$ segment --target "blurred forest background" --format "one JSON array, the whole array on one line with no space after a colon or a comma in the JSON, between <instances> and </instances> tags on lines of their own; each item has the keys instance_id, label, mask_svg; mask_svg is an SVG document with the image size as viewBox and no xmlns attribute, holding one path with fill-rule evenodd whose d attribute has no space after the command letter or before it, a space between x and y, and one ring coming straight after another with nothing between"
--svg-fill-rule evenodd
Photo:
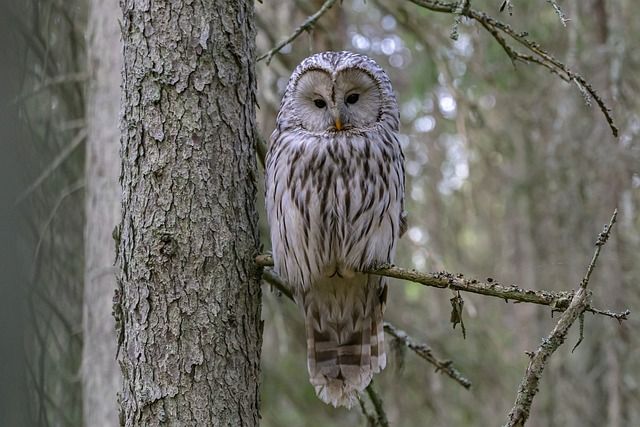
<instances>
[{"instance_id":1,"label":"blurred forest background","mask_svg":"<svg viewBox=\"0 0 640 427\"><path fill-rule=\"evenodd\" d=\"M593 251L594 240L617 206L619 219L591 282L595 307L632 311L631 319L621 324L607 317L586 315L584 342L571 354L578 327L547 365L528 426L628 426L640 424L640 321L636 313L640 304L640 53L640 23L633 0L559 0L568 21L565 28L550 1L514 2L512 13L499 12L501 1L476 0L472 5L524 32L590 82L612 109L621 134L615 139L598 106L588 107L578 88L534 64L512 63L501 47L481 25L463 19L455 26L455 15L431 13L405 0L343 0L272 60L258 62L258 121L263 138L268 139L285 85L293 68L308 54L325 50L351 50L371 56L388 71L400 102L407 180L409 228L399 247L398 265L425 271L445 270L533 289L572 290L581 281ZM2 13L2 34L2 50L14 55L1 70L18 67L19 81L4 80L2 138L7 177L3 182L4 210L14 222L3 221L8 265L3 314L3 360L16 362L4 366L2 400L15 409L19 403L26 405L21 425L82 426L83 293L85 277L87 114L89 9L89 0L29 0ZM509 303L489 297L464 294L466 339L449 322L451 292L395 281L391 286L386 318L454 364L474 385L468 391L386 336L391 363L375 380L392 426L495 426L503 424L528 361L525 351L534 350L555 324L548 307ZM294 305L274 292L265 292L262 397L262 426L366 426L362 412L326 407L315 397L307 377L303 320ZM323 0L256 3L258 53L267 52L321 6ZM27 388L20 388L22 372L8 369L24 364ZM263 246L270 247L262 213ZM117 2L112 0L115 18L121 13ZM456 26L457 40L450 37Z\"/></svg>"}]
</instances>

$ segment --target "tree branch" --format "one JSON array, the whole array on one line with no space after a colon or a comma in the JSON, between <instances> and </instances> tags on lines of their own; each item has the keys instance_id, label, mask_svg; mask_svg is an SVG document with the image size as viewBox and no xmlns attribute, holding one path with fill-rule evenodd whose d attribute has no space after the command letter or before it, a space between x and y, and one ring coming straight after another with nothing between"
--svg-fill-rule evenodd
<instances>
[{"instance_id":1,"label":"tree branch","mask_svg":"<svg viewBox=\"0 0 640 427\"><path fill-rule=\"evenodd\" d=\"M383 406L382 400L375 390L373 384L373 379L366 388L366 391L374 407L375 411L377 415L377 424L381 427L389 427L389 423Z\"/></svg>"},{"instance_id":2,"label":"tree branch","mask_svg":"<svg viewBox=\"0 0 640 427\"><path fill-rule=\"evenodd\" d=\"M71 141L53 160L42 172L27 189L21 193L14 203L18 205L32 193L75 151L75 150L85 139L87 135L87 129L83 127Z\"/></svg>"},{"instance_id":3,"label":"tree branch","mask_svg":"<svg viewBox=\"0 0 640 427\"><path fill-rule=\"evenodd\" d=\"M357 398L362 412L367 421L369 427L372 427L376 425L377 421L374 415L370 414L367 409L364 401L360 395L358 395Z\"/></svg>"},{"instance_id":4,"label":"tree branch","mask_svg":"<svg viewBox=\"0 0 640 427\"><path fill-rule=\"evenodd\" d=\"M512 61L532 62L545 67L554 73L560 76L566 81L574 81L584 98L586 103L590 106L590 98L594 99L605 117L614 137L618 137L618 129L611 115L611 111L593 87L579 74L571 70L562 62L540 47L538 43L528 40L526 32L520 33L515 31L508 25L491 17L483 12L467 7L461 9L458 2L451 3L434 0L408 0L419 6L432 11L457 15L461 15L478 22L490 33L503 48ZM526 55L517 51L509 45L503 35L506 35L532 53L534 55Z\"/></svg>"},{"instance_id":5,"label":"tree branch","mask_svg":"<svg viewBox=\"0 0 640 427\"><path fill-rule=\"evenodd\" d=\"M549 306L553 309L559 311L565 311L569 306L571 301L576 294L572 291L555 291L524 289L513 285L508 286L502 285L491 278L486 279L486 283L473 279L467 279L461 274L454 274L447 272L425 273L405 269L391 265L384 265L366 271L366 273L373 274L405 280L431 287L444 288L495 297L508 301L523 302ZM273 260L270 254L262 254L256 257L256 263L261 267L273 266ZM602 314L622 320L626 319L625 312L621 313L606 314L600 310L593 309L589 304L586 309L595 314Z\"/></svg>"},{"instance_id":6,"label":"tree branch","mask_svg":"<svg viewBox=\"0 0 640 427\"><path fill-rule=\"evenodd\" d=\"M448 360L440 360L434 356L430 347L425 344L416 342L402 330L398 329L388 322L384 322L384 331L397 339L408 348L413 351L419 356L436 367L436 371L441 371L456 381L464 387L468 389L471 387L471 381L466 378L456 369L452 365L452 361Z\"/></svg>"},{"instance_id":7,"label":"tree branch","mask_svg":"<svg viewBox=\"0 0 640 427\"><path fill-rule=\"evenodd\" d=\"M265 59L267 60L267 66L270 62L272 57L277 53L285 46L290 43L300 35L304 31L311 29L319 18L324 14L335 4L336 0L326 0L319 10L314 14L310 16L290 35L271 50L259 56L256 60L257 63Z\"/></svg>"},{"instance_id":8,"label":"tree branch","mask_svg":"<svg viewBox=\"0 0 640 427\"><path fill-rule=\"evenodd\" d=\"M560 7L557 3L556 0L547 0L547 3L550 3L558 16L563 26L566 27L568 21L569 23L570 19L566 17L566 16Z\"/></svg>"},{"instance_id":9,"label":"tree branch","mask_svg":"<svg viewBox=\"0 0 640 427\"><path fill-rule=\"evenodd\" d=\"M518 390L515 403L508 416L508 421L505 427L523 427L528 418L533 400L538 391L538 386L541 376L549 358L565 340L569 329L578 317L582 316L589 306L591 292L587 290L587 286L599 256L601 248L609 238L611 229L617 218L617 208L613 214L609 223L598 236L595 251L586 273L572 299L569 305L548 337L543 339L542 343L535 352L531 353L531 359Z\"/></svg>"},{"instance_id":10,"label":"tree branch","mask_svg":"<svg viewBox=\"0 0 640 427\"><path fill-rule=\"evenodd\" d=\"M51 223L55 217L59 208L61 207L66 198L78 191L84 189L85 185L84 179L80 179L72 184L61 192L38 234L38 239L31 264L31 272L32 278L36 276L36 272L41 248L46 233Z\"/></svg>"}]
</instances>

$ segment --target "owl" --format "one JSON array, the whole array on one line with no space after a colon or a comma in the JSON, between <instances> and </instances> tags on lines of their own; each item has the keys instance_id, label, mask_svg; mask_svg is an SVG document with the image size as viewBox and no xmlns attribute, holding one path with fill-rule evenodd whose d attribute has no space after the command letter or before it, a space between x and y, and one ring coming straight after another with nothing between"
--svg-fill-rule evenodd
<instances>
[{"instance_id":1,"label":"owl","mask_svg":"<svg viewBox=\"0 0 640 427\"><path fill-rule=\"evenodd\" d=\"M398 107L389 78L378 64L364 55L344 51L318 53L303 60L291 75L282 100L266 158L266 203L275 271L291 285L296 303L302 310L305 318L308 372L316 393L321 400L334 406L352 407L358 395L386 365L384 344L383 317L387 292L386 278L363 273L374 266L393 262L397 242L404 229L404 156L398 139L399 119Z\"/></svg>"}]
</instances>

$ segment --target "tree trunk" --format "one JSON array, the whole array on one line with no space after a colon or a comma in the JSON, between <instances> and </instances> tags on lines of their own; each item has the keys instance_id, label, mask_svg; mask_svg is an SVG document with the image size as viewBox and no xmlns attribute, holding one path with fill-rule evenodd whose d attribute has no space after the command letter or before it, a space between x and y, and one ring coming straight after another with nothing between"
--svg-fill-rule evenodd
<instances>
[{"instance_id":1,"label":"tree trunk","mask_svg":"<svg viewBox=\"0 0 640 427\"><path fill-rule=\"evenodd\" d=\"M218 0L159 2L123 0L124 81L123 85L122 160L123 209L118 260L122 297L118 313L123 329L119 355L125 382L121 396L121 422L128 426L186 425L219 426L253 426L259 423L259 388L261 336L259 273L253 261L258 248L255 177L256 173L254 136L255 114L255 36L252 0Z\"/></svg>"},{"instance_id":2,"label":"tree trunk","mask_svg":"<svg viewBox=\"0 0 640 427\"><path fill-rule=\"evenodd\" d=\"M116 357L116 343L115 324L112 314L112 300L116 286L114 263L115 253L112 232L120 220L120 191L118 180L120 166L118 117L120 102L120 80L122 64L122 53L118 23L119 13L116 0L105 1L93 0L90 4L88 28L91 32L88 38L88 52L90 77L87 95L87 126L88 130L86 166L85 278L83 309L84 340L82 369L84 426L117 426L117 393L120 380L120 375Z\"/></svg>"}]
</instances>

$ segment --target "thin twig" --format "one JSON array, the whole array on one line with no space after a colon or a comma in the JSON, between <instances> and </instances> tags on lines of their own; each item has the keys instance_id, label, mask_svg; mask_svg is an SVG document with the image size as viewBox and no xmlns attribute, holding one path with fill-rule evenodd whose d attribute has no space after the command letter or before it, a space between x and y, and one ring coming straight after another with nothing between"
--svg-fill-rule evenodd
<instances>
[{"instance_id":1,"label":"thin twig","mask_svg":"<svg viewBox=\"0 0 640 427\"><path fill-rule=\"evenodd\" d=\"M491 17L485 13L469 7L459 10L459 2L444 2L436 0L408 0L419 6L432 11L464 16L480 23L491 34L507 53L512 61L519 60L526 62L532 62L547 68L567 81L575 81L580 86L595 100L603 114L614 136L618 137L618 129L614 122L611 111L597 92L581 75L571 70L562 62L540 47L538 43L531 41L527 38L528 34L515 31L508 25ZM506 35L534 54L534 56L522 54L509 46L502 34Z\"/></svg>"},{"instance_id":2,"label":"thin twig","mask_svg":"<svg viewBox=\"0 0 640 427\"><path fill-rule=\"evenodd\" d=\"M467 379L456 369L452 365L451 360L442 360L435 356L430 347L425 344L417 342L405 332L397 328L388 322L384 322L384 329L386 333L397 339L408 348L413 351L419 356L436 367L436 371L440 371L444 373L466 388L471 387L471 382ZM292 301L294 300L293 295L288 284L270 268L264 268L262 274L263 279L273 286L280 292ZM264 267L259 262L258 266Z\"/></svg>"},{"instance_id":3,"label":"thin twig","mask_svg":"<svg viewBox=\"0 0 640 427\"><path fill-rule=\"evenodd\" d=\"M18 104L28 98L38 94L40 92L50 87L63 84L72 83L72 84L85 82L89 78L89 74L85 72L78 72L76 73L72 73L56 76L46 80L34 88L29 91L19 95L13 101L14 104Z\"/></svg>"},{"instance_id":4,"label":"thin twig","mask_svg":"<svg viewBox=\"0 0 640 427\"><path fill-rule=\"evenodd\" d=\"M566 27L568 22L571 20L566 17L566 16L560 7L557 3L556 0L547 0L547 2L551 4L554 10L558 16L563 26Z\"/></svg>"},{"instance_id":5,"label":"thin twig","mask_svg":"<svg viewBox=\"0 0 640 427\"><path fill-rule=\"evenodd\" d=\"M456 369L452 365L452 361L448 360L441 360L434 356L431 348L425 344L415 342L406 332L395 327L391 324L385 321L384 326L385 332L397 339L408 348L413 351L419 356L436 367L436 370L444 373L467 389L471 387L471 381L466 378Z\"/></svg>"},{"instance_id":6,"label":"thin twig","mask_svg":"<svg viewBox=\"0 0 640 427\"><path fill-rule=\"evenodd\" d=\"M256 60L257 63L267 58L267 66L270 62L272 57L284 47L295 39L304 31L311 29L318 19L332 7L336 2L336 0L326 0L319 10L314 14L310 16L290 35L271 50L259 56Z\"/></svg>"},{"instance_id":7,"label":"thin twig","mask_svg":"<svg viewBox=\"0 0 640 427\"><path fill-rule=\"evenodd\" d=\"M269 268L265 268L262 273L262 278L264 279L272 285L276 287L281 293L294 302L294 298L288 284L283 281L275 272Z\"/></svg>"},{"instance_id":8,"label":"thin twig","mask_svg":"<svg viewBox=\"0 0 640 427\"><path fill-rule=\"evenodd\" d=\"M87 131L83 127L72 140L56 157L49 165L23 193L16 199L15 204L18 205L42 184L73 152L85 139L87 135Z\"/></svg>"},{"instance_id":9,"label":"thin twig","mask_svg":"<svg viewBox=\"0 0 640 427\"><path fill-rule=\"evenodd\" d=\"M621 322L624 320L628 320L628 316L631 314L630 310L626 310L622 312L614 312L610 310L603 310L597 309L593 307L590 307L585 310L587 311L596 314L607 316L615 319Z\"/></svg>"},{"instance_id":10,"label":"thin twig","mask_svg":"<svg viewBox=\"0 0 640 427\"><path fill-rule=\"evenodd\" d=\"M538 386L541 376L549 358L565 340L569 329L577 318L581 316L588 307L591 294L587 289L590 278L599 256L602 247L610 236L610 231L616 220L617 208L613 214L609 223L598 236L595 251L586 273L574 295L569 306L564 312L548 337L544 338L542 343L535 352L529 354L531 358L524 376L519 386L515 402L508 416L506 427L523 427L528 418L533 400L538 391Z\"/></svg>"},{"instance_id":11,"label":"thin twig","mask_svg":"<svg viewBox=\"0 0 640 427\"><path fill-rule=\"evenodd\" d=\"M506 6L506 8L510 16L513 14L513 8L512 1L510 0L504 0L500 8L499 9L500 12L504 12Z\"/></svg>"},{"instance_id":12,"label":"thin twig","mask_svg":"<svg viewBox=\"0 0 640 427\"><path fill-rule=\"evenodd\" d=\"M375 390L373 379L366 388L366 391L374 407L375 411L377 415L377 424L381 427L389 427L389 423L384 409L382 400Z\"/></svg>"},{"instance_id":13,"label":"thin twig","mask_svg":"<svg viewBox=\"0 0 640 427\"><path fill-rule=\"evenodd\" d=\"M368 424L369 427L375 427L377 421L374 415L370 414L367 409L364 401L360 395L358 395L357 398L362 412L364 416L367 420Z\"/></svg>"},{"instance_id":14,"label":"thin twig","mask_svg":"<svg viewBox=\"0 0 640 427\"><path fill-rule=\"evenodd\" d=\"M574 346L571 351L573 353L578 347L582 342L584 338L584 311L578 316L579 324L579 336L578 340Z\"/></svg>"},{"instance_id":15,"label":"thin twig","mask_svg":"<svg viewBox=\"0 0 640 427\"><path fill-rule=\"evenodd\" d=\"M80 179L62 192L56 201L51 211L45 221L39 233L37 242L32 261L32 277L35 277L36 273L36 268L42 243L43 243L45 234L56 215L58 210L66 198L85 187L85 183L83 179Z\"/></svg>"},{"instance_id":16,"label":"thin twig","mask_svg":"<svg viewBox=\"0 0 640 427\"><path fill-rule=\"evenodd\" d=\"M613 214L608 225L605 225L603 231L599 234L595 243L596 249L593 256L586 273L580 285L582 288L586 288L590 279L590 278L600 254L601 249L607 241L610 236L611 228L615 224L617 217L617 209L615 209Z\"/></svg>"}]
</instances>

